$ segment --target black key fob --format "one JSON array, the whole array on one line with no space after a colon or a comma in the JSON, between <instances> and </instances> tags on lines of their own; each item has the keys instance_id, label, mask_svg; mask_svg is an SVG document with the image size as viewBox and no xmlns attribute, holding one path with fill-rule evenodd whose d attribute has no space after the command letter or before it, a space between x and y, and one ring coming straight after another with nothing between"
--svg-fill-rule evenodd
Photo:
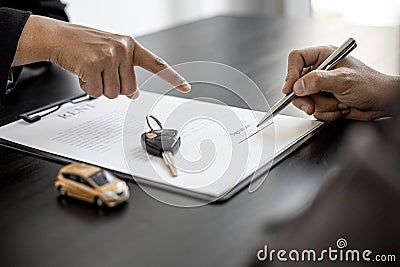
<instances>
[{"instance_id":1,"label":"black key fob","mask_svg":"<svg viewBox=\"0 0 400 267\"><path fill-rule=\"evenodd\" d=\"M178 131L174 129L159 129L157 130L152 130L141 135L141 144L144 149L150 154L155 156L162 157L162 152L171 152L173 155L177 152L180 146L181 142L180 136Z\"/></svg>"}]
</instances>

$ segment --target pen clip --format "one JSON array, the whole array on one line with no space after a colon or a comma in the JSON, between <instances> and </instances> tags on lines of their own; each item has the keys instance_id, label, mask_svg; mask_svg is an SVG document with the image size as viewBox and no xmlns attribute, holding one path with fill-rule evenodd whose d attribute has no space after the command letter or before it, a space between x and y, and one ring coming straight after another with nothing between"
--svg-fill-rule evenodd
<instances>
[{"instance_id":1,"label":"pen clip","mask_svg":"<svg viewBox=\"0 0 400 267\"><path fill-rule=\"evenodd\" d=\"M327 70L331 69L334 65L338 63L337 61L343 58L344 51L345 52L349 50L349 52L353 50L356 46L356 42L353 38L349 38L339 47L328 56L316 69L319 70Z\"/></svg>"},{"instance_id":2,"label":"pen clip","mask_svg":"<svg viewBox=\"0 0 400 267\"><path fill-rule=\"evenodd\" d=\"M357 46L356 42L355 42L350 45L352 46L350 46L345 49L339 54L326 66L325 70L330 70L334 68L339 62L341 60L347 56L351 51L357 47Z\"/></svg>"},{"instance_id":3,"label":"pen clip","mask_svg":"<svg viewBox=\"0 0 400 267\"><path fill-rule=\"evenodd\" d=\"M77 97L70 98L50 104L40 108L18 115L17 119L21 119L25 121L25 122L32 123L36 122L40 120L44 117L58 110L64 105L68 103L75 104L76 104L94 99L94 98L86 94L82 94Z\"/></svg>"}]
</instances>

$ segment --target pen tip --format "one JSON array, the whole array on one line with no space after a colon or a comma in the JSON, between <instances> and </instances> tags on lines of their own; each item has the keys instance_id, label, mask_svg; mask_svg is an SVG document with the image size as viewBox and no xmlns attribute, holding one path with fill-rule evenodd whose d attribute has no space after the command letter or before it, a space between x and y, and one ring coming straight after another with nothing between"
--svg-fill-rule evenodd
<instances>
[{"instance_id":1,"label":"pen tip","mask_svg":"<svg viewBox=\"0 0 400 267\"><path fill-rule=\"evenodd\" d=\"M259 127L261 125L259 124L258 123L256 127Z\"/></svg>"}]
</instances>

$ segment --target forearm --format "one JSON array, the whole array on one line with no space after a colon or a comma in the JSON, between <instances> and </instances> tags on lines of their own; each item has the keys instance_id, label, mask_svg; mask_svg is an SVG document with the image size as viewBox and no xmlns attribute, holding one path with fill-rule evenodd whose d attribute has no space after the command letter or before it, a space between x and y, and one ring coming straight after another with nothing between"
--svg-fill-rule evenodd
<instances>
[{"instance_id":1,"label":"forearm","mask_svg":"<svg viewBox=\"0 0 400 267\"><path fill-rule=\"evenodd\" d=\"M17 48L12 65L13 66L19 66L42 61L50 61L51 56L54 51L56 37L56 33L61 22L53 19L35 15L31 15L27 21L20 37Z\"/></svg>"}]
</instances>

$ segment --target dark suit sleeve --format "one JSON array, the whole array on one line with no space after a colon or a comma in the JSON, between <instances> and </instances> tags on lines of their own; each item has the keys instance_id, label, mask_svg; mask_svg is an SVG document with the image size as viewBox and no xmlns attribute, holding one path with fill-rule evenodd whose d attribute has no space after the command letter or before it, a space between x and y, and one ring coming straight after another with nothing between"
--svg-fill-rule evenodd
<instances>
[{"instance_id":1,"label":"dark suit sleeve","mask_svg":"<svg viewBox=\"0 0 400 267\"><path fill-rule=\"evenodd\" d=\"M0 8L0 58L1 56L0 65L0 91L3 91L7 89L7 87L12 87L15 80L14 74L18 74L21 70L21 68L16 68L13 70L11 69L11 65L13 61L19 39L26 22L30 15L30 12L17 10L6 8Z\"/></svg>"},{"instance_id":2,"label":"dark suit sleeve","mask_svg":"<svg viewBox=\"0 0 400 267\"><path fill-rule=\"evenodd\" d=\"M65 12L65 5L59 0L0 0L0 7L7 7L20 10L28 11L32 12L32 14L49 17L60 20L67 21L69 20Z\"/></svg>"},{"instance_id":3,"label":"dark suit sleeve","mask_svg":"<svg viewBox=\"0 0 400 267\"><path fill-rule=\"evenodd\" d=\"M0 32L1 36L0 45L0 56L2 60L0 63L0 93L9 92L14 88L19 78L19 74L22 72L22 67L9 68L13 59L20 34L27 19L30 13L37 15L45 16L65 21L68 21L68 17L65 12L65 5L59 0L0 0ZM50 62L39 62L37 63L29 64L27 69L36 69L50 66ZM6 83L9 79L13 83ZM1 7L7 7L13 9L6 9ZM4 60L7 55L8 60ZM5 45L7 45L7 49L5 49Z\"/></svg>"}]
</instances>

